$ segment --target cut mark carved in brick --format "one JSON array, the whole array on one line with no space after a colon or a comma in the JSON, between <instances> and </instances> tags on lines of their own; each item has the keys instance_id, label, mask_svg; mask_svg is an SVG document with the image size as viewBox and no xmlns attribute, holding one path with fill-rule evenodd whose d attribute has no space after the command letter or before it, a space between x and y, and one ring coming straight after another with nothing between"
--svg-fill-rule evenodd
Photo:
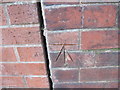
<instances>
[{"instance_id":1,"label":"cut mark carved in brick","mask_svg":"<svg viewBox=\"0 0 120 90\"><path fill-rule=\"evenodd\" d=\"M64 66L68 66L67 65L66 61L69 60L71 60L73 63L73 60L71 56L65 48L65 44L64 43L60 51L60 52L57 57L56 60L57 62L58 60L58 59L63 52L64 58Z\"/></svg>"}]
</instances>

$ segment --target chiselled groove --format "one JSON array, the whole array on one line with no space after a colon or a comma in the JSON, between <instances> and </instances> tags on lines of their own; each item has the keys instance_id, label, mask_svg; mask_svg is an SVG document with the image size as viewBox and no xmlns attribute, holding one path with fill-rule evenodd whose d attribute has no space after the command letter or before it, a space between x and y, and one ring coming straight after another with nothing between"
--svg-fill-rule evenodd
<instances>
[{"instance_id":1,"label":"chiselled groove","mask_svg":"<svg viewBox=\"0 0 120 90\"><path fill-rule=\"evenodd\" d=\"M73 62L73 60L71 56L68 52L65 47L66 44L63 44L63 45L55 61L57 62L58 61L60 56L62 53L63 51L64 59L64 66L66 64L66 60L67 60L66 56L67 54L72 62Z\"/></svg>"}]
</instances>

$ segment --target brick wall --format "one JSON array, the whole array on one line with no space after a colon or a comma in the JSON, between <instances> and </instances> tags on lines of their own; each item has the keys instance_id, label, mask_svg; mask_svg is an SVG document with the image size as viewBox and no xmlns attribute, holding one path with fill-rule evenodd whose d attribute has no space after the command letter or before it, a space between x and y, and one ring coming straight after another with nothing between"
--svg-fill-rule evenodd
<instances>
[{"instance_id":1,"label":"brick wall","mask_svg":"<svg viewBox=\"0 0 120 90\"><path fill-rule=\"evenodd\" d=\"M16 0L6 0L2 0L3 3L0 3L0 31L2 35L0 35L0 37L2 42L0 44L0 52L1 50L0 57L0 69L1 67L0 80L1 82L0 87L7 88L5 87L19 88L17 87L26 88L49 88L49 84L47 76L46 66L45 63L44 52L42 44L40 24L38 16L38 9L37 4L34 0L34 2L15 2ZM25 1L23 0L18 0L16 1Z\"/></svg>"},{"instance_id":2,"label":"brick wall","mask_svg":"<svg viewBox=\"0 0 120 90\"><path fill-rule=\"evenodd\" d=\"M56 88L118 88L118 64L119 49L118 44L119 29L118 27L120 23L118 21L120 16L118 16L119 7L118 2L119 0L116 1L110 0L112 2L108 4L109 0L103 0L102 4L100 0L96 3L91 0L73 0L73 2L65 2L65 0L60 0L64 2L56 2L53 0L54 2L51 2L47 0L43 0L43 6L45 24L46 26L44 32L46 37L50 63L50 67L52 75L53 87Z\"/></svg>"},{"instance_id":3,"label":"brick wall","mask_svg":"<svg viewBox=\"0 0 120 90\"><path fill-rule=\"evenodd\" d=\"M118 88L118 68L119 60L118 62L119 54L119 44L118 39L119 35L120 17L119 12L120 14L119 3L118 5L119 0L70 0L56 0L42 0L42 9L44 21L44 34L46 38L47 42L48 56L49 56L51 76L54 89L55 88ZM38 10L37 0L0 0L0 38L1 36L0 44L0 68L1 66L0 73L0 82L1 80L0 88L2 87L7 88L5 87L19 88L17 87L26 88L49 88L49 83L46 65L46 60L42 42L43 42L41 34L42 29L40 27L41 22L39 17L40 13Z\"/></svg>"}]
</instances>

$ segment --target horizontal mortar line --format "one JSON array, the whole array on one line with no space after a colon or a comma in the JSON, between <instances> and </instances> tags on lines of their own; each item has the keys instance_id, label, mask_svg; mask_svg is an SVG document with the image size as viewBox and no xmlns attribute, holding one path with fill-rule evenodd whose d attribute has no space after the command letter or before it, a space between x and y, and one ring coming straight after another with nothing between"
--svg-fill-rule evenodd
<instances>
[{"instance_id":1,"label":"horizontal mortar line","mask_svg":"<svg viewBox=\"0 0 120 90\"><path fill-rule=\"evenodd\" d=\"M22 44L24 45L20 44L22 45L0 45L0 47L7 47L5 48L10 47L42 47L42 45L40 44Z\"/></svg>"},{"instance_id":2,"label":"horizontal mortar line","mask_svg":"<svg viewBox=\"0 0 120 90\"><path fill-rule=\"evenodd\" d=\"M113 28L87 28L75 29L71 29L59 30L53 31L47 30L48 33L56 33L69 32L82 31L98 31L111 30L119 30L119 28L115 27Z\"/></svg>"},{"instance_id":3,"label":"horizontal mortar line","mask_svg":"<svg viewBox=\"0 0 120 90\"><path fill-rule=\"evenodd\" d=\"M120 52L120 50L115 50L109 49L107 50L78 50L74 51L70 50L66 50L70 53L91 53L95 52L95 53L99 52L103 53L101 52L105 53L114 52ZM50 51L50 53L59 53L61 51Z\"/></svg>"},{"instance_id":4,"label":"horizontal mortar line","mask_svg":"<svg viewBox=\"0 0 120 90\"><path fill-rule=\"evenodd\" d=\"M118 82L118 80L112 80L110 81L86 81L82 82L84 81L78 82L57 82L59 83L55 82L54 84L83 84L96 83L105 83L114 82Z\"/></svg>"},{"instance_id":5,"label":"horizontal mortar line","mask_svg":"<svg viewBox=\"0 0 120 90\"><path fill-rule=\"evenodd\" d=\"M118 2L112 2L106 3L108 2L104 3L106 2L102 3L92 3L80 4L69 5L67 4L63 5L62 3L62 5L58 5L46 6L44 4L44 8L47 9L62 8L63 6L63 8L66 7L79 7L91 5L96 5L94 6L99 5L118 5L120 3Z\"/></svg>"},{"instance_id":6,"label":"horizontal mortar line","mask_svg":"<svg viewBox=\"0 0 120 90\"><path fill-rule=\"evenodd\" d=\"M69 32L75 32L81 30L79 29L67 29L63 30L53 30L55 31L46 30L46 33L56 33Z\"/></svg>"},{"instance_id":7,"label":"horizontal mortar line","mask_svg":"<svg viewBox=\"0 0 120 90\"><path fill-rule=\"evenodd\" d=\"M90 29L86 29L88 28L79 30L82 31L98 31L111 30L120 30L116 27L112 27L114 28L98 28L100 29L96 28L92 29L93 28Z\"/></svg>"},{"instance_id":8,"label":"horizontal mortar line","mask_svg":"<svg viewBox=\"0 0 120 90\"><path fill-rule=\"evenodd\" d=\"M0 28L13 28L26 27L35 27L40 26L39 22L38 24L32 24L20 25L12 25L0 26Z\"/></svg>"},{"instance_id":9,"label":"horizontal mortar line","mask_svg":"<svg viewBox=\"0 0 120 90\"><path fill-rule=\"evenodd\" d=\"M42 62L0 62L1 65L2 63L4 64L8 64L19 63L17 64L22 63L27 63L25 64L32 63L46 63L43 61L44 62L40 61Z\"/></svg>"},{"instance_id":10,"label":"horizontal mortar line","mask_svg":"<svg viewBox=\"0 0 120 90\"><path fill-rule=\"evenodd\" d=\"M0 77L47 77L47 75L0 75Z\"/></svg>"},{"instance_id":11,"label":"horizontal mortar line","mask_svg":"<svg viewBox=\"0 0 120 90\"><path fill-rule=\"evenodd\" d=\"M38 2L39 1L34 1L36 0L32 1L34 0L30 1L21 1L11 2L7 1L9 2L6 1L1 3L0 4L5 5L3 4L10 5L17 5L26 4L30 4Z\"/></svg>"},{"instance_id":12,"label":"horizontal mortar line","mask_svg":"<svg viewBox=\"0 0 120 90\"><path fill-rule=\"evenodd\" d=\"M72 70L85 69L96 69L109 68L119 68L120 66L100 66L96 67L97 66L93 67L82 67L76 68L78 67L74 68L65 68L67 67L63 68L65 67L59 68L51 68L54 70Z\"/></svg>"}]
</instances>

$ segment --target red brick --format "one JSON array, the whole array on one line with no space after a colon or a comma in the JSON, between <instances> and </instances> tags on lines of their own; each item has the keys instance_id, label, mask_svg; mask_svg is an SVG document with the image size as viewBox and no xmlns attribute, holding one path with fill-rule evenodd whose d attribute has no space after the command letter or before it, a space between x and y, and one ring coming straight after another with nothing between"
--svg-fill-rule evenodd
<instances>
[{"instance_id":1,"label":"red brick","mask_svg":"<svg viewBox=\"0 0 120 90\"><path fill-rule=\"evenodd\" d=\"M0 45L2 45L2 30L0 28Z\"/></svg>"},{"instance_id":2,"label":"red brick","mask_svg":"<svg viewBox=\"0 0 120 90\"><path fill-rule=\"evenodd\" d=\"M120 30L120 4L119 6L118 17L118 27Z\"/></svg>"},{"instance_id":3,"label":"red brick","mask_svg":"<svg viewBox=\"0 0 120 90\"><path fill-rule=\"evenodd\" d=\"M66 52L66 56L67 58L68 56L68 58L65 59L68 59L66 61L67 67L73 68L86 67L91 67L95 65L95 61L94 56L96 56L92 53L75 53L77 52L73 53L70 53L68 52L72 59L73 60L69 59L69 57L68 55ZM52 67L55 67L53 68L58 67L66 67L64 61L64 54L63 54L59 57L57 61L56 60L57 57L59 53L51 53L50 56L51 54L51 59Z\"/></svg>"},{"instance_id":4,"label":"red brick","mask_svg":"<svg viewBox=\"0 0 120 90\"><path fill-rule=\"evenodd\" d=\"M110 48L118 48L118 39L119 31L88 31L86 32L82 32L82 42L81 40L82 47L81 45L82 49L103 49L107 48L105 49Z\"/></svg>"},{"instance_id":5,"label":"red brick","mask_svg":"<svg viewBox=\"0 0 120 90\"><path fill-rule=\"evenodd\" d=\"M82 67L91 67L95 66L95 58L94 60L95 54L92 52L87 52L81 53L83 52L78 53L74 52L76 53L69 53L71 57L73 60L73 62L70 60L67 62L69 67L77 68Z\"/></svg>"},{"instance_id":6,"label":"red brick","mask_svg":"<svg viewBox=\"0 0 120 90\"><path fill-rule=\"evenodd\" d=\"M1 65L2 69L1 67L2 71L2 75L46 75L46 71L45 64L41 63L42 64L38 63L6 63L8 64L3 64Z\"/></svg>"},{"instance_id":7,"label":"red brick","mask_svg":"<svg viewBox=\"0 0 120 90\"><path fill-rule=\"evenodd\" d=\"M29 88L49 88L48 78L47 80L47 78L35 77L27 77L26 80Z\"/></svg>"},{"instance_id":8,"label":"red brick","mask_svg":"<svg viewBox=\"0 0 120 90\"><path fill-rule=\"evenodd\" d=\"M50 51L60 51L63 45L64 44L65 44L65 48L68 50L78 50L78 46L79 38L78 38L79 36L79 32L77 31L73 32L67 32L53 33L48 33L47 42L48 40L49 46ZM71 35L72 33L72 37Z\"/></svg>"},{"instance_id":9,"label":"red brick","mask_svg":"<svg viewBox=\"0 0 120 90\"><path fill-rule=\"evenodd\" d=\"M116 89L111 89L114 88L118 88L118 82L110 82L106 83L68 83L60 84L56 84L55 83L54 88L95 88L91 90L102 90L102 88L109 88L108 90L118 90ZM98 89L95 89L96 88ZM105 89L105 90L106 90L107 89Z\"/></svg>"},{"instance_id":10,"label":"red brick","mask_svg":"<svg viewBox=\"0 0 120 90\"><path fill-rule=\"evenodd\" d=\"M82 23L81 16L82 16L81 13L81 7L65 7L61 8L47 9L45 11L46 19L47 29L50 30L57 30L72 29L76 29L81 28L81 21Z\"/></svg>"},{"instance_id":11,"label":"red brick","mask_svg":"<svg viewBox=\"0 0 120 90\"><path fill-rule=\"evenodd\" d=\"M68 4L79 4L79 0L44 0L44 4L47 5L55 5Z\"/></svg>"},{"instance_id":12,"label":"red brick","mask_svg":"<svg viewBox=\"0 0 120 90\"><path fill-rule=\"evenodd\" d=\"M82 25L86 28L90 28L103 27L115 27L116 25L116 20L117 6L113 5L99 5L101 6L96 5L94 6L85 6L84 13L84 25Z\"/></svg>"},{"instance_id":13,"label":"red brick","mask_svg":"<svg viewBox=\"0 0 120 90\"><path fill-rule=\"evenodd\" d=\"M2 40L3 44L40 44L41 43L41 39L39 27L25 27L23 28L10 28L2 29Z\"/></svg>"},{"instance_id":14,"label":"red brick","mask_svg":"<svg viewBox=\"0 0 120 90\"><path fill-rule=\"evenodd\" d=\"M0 2L8 2L6 3L13 2L24 2L29 1L30 2L35 1L39 1L37 0L1 0Z\"/></svg>"},{"instance_id":15,"label":"red brick","mask_svg":"<svg viewBox=\"0 0 120 90\"><path fill-rule=\"evenodd\" d=\"M79 77L78 72L78 70L55 70L51 71L54 73L52 73L53 77L52 75L53 82L57 83L60 82L77 82Z\"/></svg>"},{"instance_id":16,"label":"red brick","mask_svg":"<svg viewBox=\"0 0 120 90\"><path fill-rule=\"evenodd\" d=\"M69 44L67 45L72 44L72 45L76 44L74 45L78 44L79 38L78 39L79 35L79 32L77 31L73 32L68 32L54 33L48 33L48 37L47 35L48 38L47 39L49 44L53 44L51 45L58 44L63 44L61 45L65 44Z\"/></svg>"},{"instance_id":17,"label":"red brick","mask_svg":"<svg viewBox=\"0 0 120 90\"><path fill-rule=\"evenodd\" d=\"M2 47L0 47L0 62L2 62Z\"/></svg>"},{"instance_id":18,"label":"red brick","mask_svg":"<svg viewBox=\"0 0 120 90\"><path fill-rule=\"evenodd\" d=\"M80 80L83 81L105 81L118 80L118 68L94 68L90 69L81 69L80 72Z\"/></svg>"},{"instance_id":19,"label":"red brick","mask_svg":"<svg viewBox=\"0 0 120 90\"><path fill-rule=\"evenodd\" d=\"M26 4L20 5L22 4L18 5L12 5L8 6L8 11L10 18L11 24L23 24L34 23L38 23L39 21L38 20L37 5L38 4Z\"/></svg>"},{"instance_id":20,"label":"red brick","mask_svg":"<svg viewBox=\"0 0 120 90\"><path fill-rule=\"evenodd\" d=\"M6 25L7 24L6 15L5 17L5 12L4 5L0 5L0 25Z\"/></svg>"},{"instance_id":21,"label":"red brick","mask_svg":"<svg viewBox=\"0 0 120 90\"><path fill-rule=\"evenodd\" d=\"M107 53L102 53L96 54L95 63L96 61L95 65L98 66L118 66L119 62L118 61L119 58L118 57L120 53L120 52L105 52Z\"/></svg>"},{"instance_id":22,"label":"red brick","mask_svg":"<svg viewBox=\"0 0 120 90\"><path fill-rule=\"evenodd\" d=\"M57 59L59 53L50 53L50 56L51 66L56 68L57 67L64 67L64 63L65 65L64 60L64 53L61 53L60 57Z\"/></svg>"},{"instance_id":23,"label":"red brick","mask_svg":"<svg viewBox=\"0 0 120 90\"><path fill-rule=\"evenodd\" d=\"M20 61L28 62L31 61L44 61L44 56L42 47L19 47L18 50L18 52L20 56Z\"/></svg>"},{"instance_id":24,"label":"red brick","mask_svg":"<svg viewBox=\"0 0 120 90\"><path fill-rule=\"evenodd\" d=\"M71 57L73 61L72 62L70 58L69 60L69 56L66 61L67 65L67 67L73 68L86 67L102 66L118 66L119 62L118 61L118 57L119 53L117 52L100 52L94 53L96 52L92 53L94 52L71 52L73 53L69 52L68 52ZM59 53L50 53L50 56L51 66L55 68L60 67L66 67L64 60L64 55L62 52L58 59L56 58L58 57ZM66 52L66 56L67 55L66 57L68 56ZM57 62L56 60L57 59Z\"/></svg>"},{"instance_id":25,"label":"red brick","mask_svg":"<svg viewBox=\"0 0 120 90\"><path fill-rule=\"evenodd\" d=\"M93 2L94 3L95 2L100 3L101 2L103 3L110 2L108 3L113 2L119 2L119 0L81 0L82 3L89 3Z\"/></svg>"},{"instance_id":26,"label":"red brick","mask_svg":"<svg viewBox=\"0 0 120 90\"><path fill-rule=\"evenodd\" d=\"M2 87L16 87L16 88L20 87L24 87L24 83L22 79L22 77L0 77L1 80L2 78Z\"/></svg>"},{"instance_id":27,"label":"red brick","mask_svg":"<svg viewBox=\"0 0 120 90\"><path fill-rule=\"evenodd\" d=\"M1 51L2 49L2 56L0 57L0 61L5 62L13 62L17 61L16 58L13 48L0 48Z\"/></svg>"}]
</instances>

